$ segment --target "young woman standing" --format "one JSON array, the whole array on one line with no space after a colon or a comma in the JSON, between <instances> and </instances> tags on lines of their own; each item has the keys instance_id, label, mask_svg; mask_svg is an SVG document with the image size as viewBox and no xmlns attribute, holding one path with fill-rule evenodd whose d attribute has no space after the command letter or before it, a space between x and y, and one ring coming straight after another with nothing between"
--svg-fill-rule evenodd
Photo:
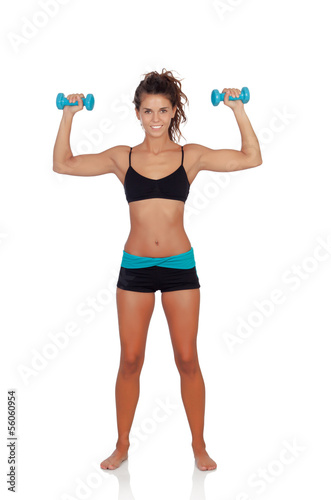
<instances>
[{"instance_id":1,"label":"young woman standing","mask_svg":"<svg viewBox=\"0 0 331 500\"><path fill-rule=\"evenodd\" d=\"M70 103L78 101L77 106L65 106L54 148L53 167L55 172L70 175L90 176L114 173L123 185L129 206L131 229L124 247L116 294L121 351L120 362L115 390L118 434L115 451L100 464L102 469L115 469L128 458L129 436L139 396L139 381L144 359L147 334L155 303L155 292L160 289L162 304L169 328L175 361L181 379L181 394L192 436L192 447L197 467L201 470L211 470L216 468L216 463L207 453L204 438L205 386L198 360L197 341L200 300L200 287L192 246L183 226L184 206L192 183L199 171L204 170L227 172L255 167L262 164L260 147L241 100L229 101L229 96L239 97L241 91L236 88L225 88L226 96L223 103L232 109L240 130L242 141L241 151L226 149L214 150L198 144L179 145L175 140L180 138L180 123L186 121L184 106L188 101L181 89L181 83L171 72L163 69L161 73L155 71L147 74L137 87L134 98L136 115L145 133L144 141L136 146L116 146L98 154L72 155L69 138L74 114L83 108L83 94L71 94L67 96Z\"/></svg>"}]
</instances>

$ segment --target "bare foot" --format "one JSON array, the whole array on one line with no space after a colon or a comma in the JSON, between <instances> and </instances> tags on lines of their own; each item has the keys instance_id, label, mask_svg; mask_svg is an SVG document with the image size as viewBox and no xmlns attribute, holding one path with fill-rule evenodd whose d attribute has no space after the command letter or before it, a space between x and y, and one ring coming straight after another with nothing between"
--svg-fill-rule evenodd
<instances>
[{"instance_id":1,"label":"bare foot","mask_svg":"<svg viewBox=\"0 0 331 500\"><path fill-rule=\"evenodd\" d=\"M216 469L217 465L215 461L211 459L206 450L202 448L198 449L193 449L196 464L199 470L203 471Z\"/></svg>"},{"instance_id":2,"label":"bare foot","mask_svg":"<svg viewBox=\"0 0 331 500\"><path fill-rule=\"evenodd\" d=\"M122 462L128 458L128 451L129 445L117 445L117 446L114 452L106 459L102 462L101 461L100 467L103 469L108 469L113 470L119 467Z\"/></svg>"}]
</instances>

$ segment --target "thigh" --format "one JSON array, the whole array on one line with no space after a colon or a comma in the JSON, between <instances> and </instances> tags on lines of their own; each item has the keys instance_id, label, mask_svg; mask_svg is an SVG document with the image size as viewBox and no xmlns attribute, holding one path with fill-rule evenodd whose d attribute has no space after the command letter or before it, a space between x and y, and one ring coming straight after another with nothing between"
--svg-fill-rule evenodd
<instances>
[{"instance_id":1,"label":"thigh","mask_svg":"<svg viewBox=\"0 0 331 500\"><path fill-rule=\"evenodd\" d=\"M151 317L154 309L155 301L155 293L147 293L124 290L117 288L116 293L116 302L117 306L119 331L122 355L129 357L143 356L145 349L147 334Z\"/></svg>"},{"instance_id":2,"label":"thigh","mask_svg":"<svg viewBox=\"0 0 331 500\"><path fill-rule=\"evenodd\" d=\"M175 358L190 358L196 351L196 342L198 330L200 303L200 288L194 289L180 290L168 292L163 292L161 296L161 300L168 324L175 356Z\"/></svg>"}]
</instances>

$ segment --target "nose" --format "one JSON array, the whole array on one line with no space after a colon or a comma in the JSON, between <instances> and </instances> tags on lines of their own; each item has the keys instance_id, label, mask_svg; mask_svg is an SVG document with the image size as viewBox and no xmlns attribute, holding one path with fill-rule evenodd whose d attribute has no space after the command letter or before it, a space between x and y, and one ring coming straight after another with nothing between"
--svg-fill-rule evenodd
<instances>
[{"instance_id":1,"label":"nose","mask_svg":"<svg viewBox=\"0 0 331 500\"><path fill-rule=\"evenodd\" d=\"M159 119L157 115L157 113L153 113L152 119L152 123L155 124L157 124L159 120Z\"/></svg>"}]
</instances>

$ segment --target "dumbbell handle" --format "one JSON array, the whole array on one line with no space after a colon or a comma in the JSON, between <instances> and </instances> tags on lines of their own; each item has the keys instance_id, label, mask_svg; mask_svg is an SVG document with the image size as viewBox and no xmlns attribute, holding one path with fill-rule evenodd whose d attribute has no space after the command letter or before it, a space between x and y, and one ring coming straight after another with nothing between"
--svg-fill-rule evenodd
<instances>
[{"instance_id":1,"label":"dumbbell handle","mask_svg":"<svg viewBox=\"0 0 331 500\"><path fill-rule=\"evenodd\" d=\"M250 97L249 89L247 87L243 87L242 89L239 97L234 97L230 96L228 101L232 101L241 100L245 104L249 101ZM221 93L216 89L215 88L212 92L211 97L212 103L215 107L216 106L222 101L224 101L224 96L225 98L226 93Z\"/></svg>"},{"instance_id":2,"label":"dumbbell handle","mask_svg":"<svg viewBox=\"0 0 331 500\"><path fill-rule=\"evenodd\" d=\"M64 98L64 104L65 106L69 105L70 106L74 106L78 105L78 100L74 102L68 102L70 101L66 98ZM86 98L82 98L83 104L85 107L86 105L86 101L85 103Z\"/></svg>"}]
</instances>

